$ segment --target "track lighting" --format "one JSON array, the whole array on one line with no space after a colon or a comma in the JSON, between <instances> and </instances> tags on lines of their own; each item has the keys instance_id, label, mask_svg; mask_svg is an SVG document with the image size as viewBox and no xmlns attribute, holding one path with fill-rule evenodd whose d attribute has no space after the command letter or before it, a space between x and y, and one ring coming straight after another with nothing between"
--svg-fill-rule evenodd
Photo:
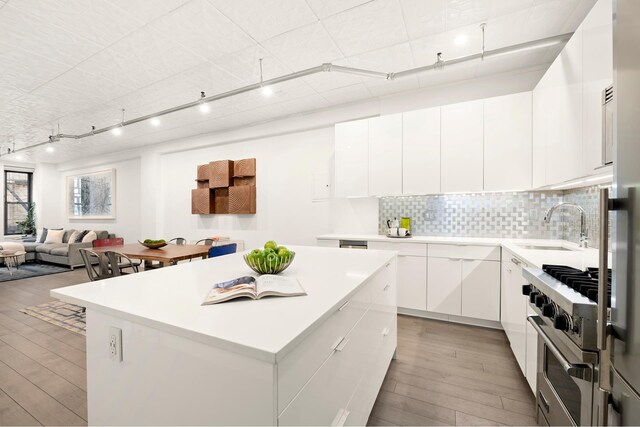
<instances>
[{"instance_id":1,"label":"track lighting","mask_svg":"<svg viewBox=\"0 0 640 427\"><path fill-rule=\"evenodd\" d=\"M119 136L121 135L123 131L122 129L124 125L125 110L123 107L122 112L122 120L119 126L115 128L111 129L113 130L111 131L114 136Z\"/></svg>"},{"instance_id":2,"label":"track lighting","mask_svg":"<svg viewBox=\"0 0 640 427\"><path fill-rule=\"evenodd\" d=\"M262 64L263 58L259 58L260 74L260 81L261 93L264 97L268 97L272 96L274 92L271 86L266 86L264 85L263 76L263 69Z\"/></svg>"},{"instance_id":3,"label":"track lighting","mask_svg":"<svg viewBox=\"0 0 640 427\"><path fill-rule=\"evenodd\" d=\"M210 107L206 102L205 104L204 99L206 96L204 91L202 91L201 94L201 98L199 108L200 111L204 114L208 113L210 111Z\"/></svg>"},{"instance_id":4,"label":"track lighting","mask_svg":"<svg viewBox=\"0 0 640 427\"><path fill-rule=\"evenodd\" d=\"M160 119L156 117L155 117L151 119L150 122L151 125L156 127L160 125Z\"/></svg>"},{"instance_id":5,"label":"track lighting","mask_svg":"<svg viewBox=\"0 0 640 427\"><path fill-rule=\"evenodd\" d=\"M23 160L23 156L21 155L17 155L16 158L16 160Z\"/></svg>"},{"instance_id":6,"label":"track lighting","mask_svg":"<svg viewBox=\"0 0 640 427\"><path fill-rule=\"evenodd\" d=\"M55 149L52 145L46 147L46 151L49 153L53 153L55 150Z\"/></svg>"}]
</instances>

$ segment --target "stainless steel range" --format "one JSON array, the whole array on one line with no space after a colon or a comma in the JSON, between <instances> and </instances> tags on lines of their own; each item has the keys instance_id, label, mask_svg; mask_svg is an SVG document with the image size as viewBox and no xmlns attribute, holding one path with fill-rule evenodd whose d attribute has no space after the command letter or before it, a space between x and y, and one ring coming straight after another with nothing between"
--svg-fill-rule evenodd
<instances>
[{"instance_id":1,"label":"stainless steel range","mask_svg":"<svg viewBox=\"0 0 640 427\"><path fill-rule=\"evenodd\" d=\"M530 284L523 287L523 294L528 296L530 305L537 314L527 318L539 335L538 356L538 379L537 384L538 422L543 425L592 425L593 420L594 387L596 386L598 358L597 335L598 303L598 285L599 273L597 268L591 268L584 271L567 266L543 265L543 269L533 268L524 268L523 275ZM610 283L610 276L605 280Z\"/></svg>"}]
</instances>

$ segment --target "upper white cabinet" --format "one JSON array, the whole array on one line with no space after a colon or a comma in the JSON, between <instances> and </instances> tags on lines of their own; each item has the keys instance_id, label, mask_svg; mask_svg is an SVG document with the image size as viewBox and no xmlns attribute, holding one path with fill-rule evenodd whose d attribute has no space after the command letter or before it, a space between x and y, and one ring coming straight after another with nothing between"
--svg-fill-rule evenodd
<instances>
[{"instance_id":1,"label":"upper white cabinet","mask_svg":"<svg viewBox=\"0 0 640 427\"><path fill-rule=\"evenodd\" d=\"M341 123L335 125L335 195L338 197L364 197L369 195L368 187L369 163L368 165L369 151L368 131L369 125L368 119L349 122Z\"/></svg>"},{"instance_id":2,"label":"upper white cabinet","mask_svg":"<svg viewBox=\"0 0 640 427\"><path fill-rule=\"evenodd\" d=\"M612 6L612 0L600 0L595 5L582 23L583 51L583 133L584 155L584 175L594 174L603 164L602 151L603 130L602 107L602 91L612 84L613 78Z\"/></svg>"},{"instance_id":3,"label":"upper white cabinet","mask_svg":"<svg viewBox=\"0 0 640 427\"><path fill-rule=\"evenodd\" d=\"M403 119L402 114L393 114L369 119L369 168L368 172L369 186L369 195L374 196L402 195L403 138Z\"/></svg>"},{"instance_id":4,"label":"upper white cabinet","mask_svg":"<svg viewBox=\"0 0 640 427\"><path fill-rule=\"evenodd\" d=\"M440 107L432 108L408 112L403 114L403 141L402 150L403 154L402 171L403 195L436 194L440 192Z\"/></svg>"},{"instance_id":5,"label":"upper white cabinet","mask_svg":"<svg viewBox=\"0 0 640 427\"><path fill-rule=\"evenodd\" d=\"M516 94L486 99L484 103L484 190L489 191L512 190L525 190L531 188L532 180L532 144L531 127L532 105L531 91Z\"/></svg>"},{"instance_id":6,"label":"upper white cabinet","mask_svg":"<svg viewBox=\"0 0 640 427\"><path fill-rule=\"evenodd\" d=\"M483 191L483 99L459 104L448 105L441 108L441 192L462 192Z\"/></svg>"}]
</instances>

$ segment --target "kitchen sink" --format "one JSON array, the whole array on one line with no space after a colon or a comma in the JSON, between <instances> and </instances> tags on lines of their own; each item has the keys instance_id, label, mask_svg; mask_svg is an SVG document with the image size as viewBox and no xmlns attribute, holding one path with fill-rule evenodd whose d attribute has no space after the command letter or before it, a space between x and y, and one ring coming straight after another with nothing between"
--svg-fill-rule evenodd
<instances>
[{"instance_id":1,"label":"kitchen sink","mask_svg":"<svg viewBox=\"0 0 640 427\"><path fill-rule=\"evenodd\" d=\"M523 249L534 250L565 251L576 251L580 249L576 248L570 248L559 246L537 245L518 245L519 247Z\"/></svg>"}]
</instances>

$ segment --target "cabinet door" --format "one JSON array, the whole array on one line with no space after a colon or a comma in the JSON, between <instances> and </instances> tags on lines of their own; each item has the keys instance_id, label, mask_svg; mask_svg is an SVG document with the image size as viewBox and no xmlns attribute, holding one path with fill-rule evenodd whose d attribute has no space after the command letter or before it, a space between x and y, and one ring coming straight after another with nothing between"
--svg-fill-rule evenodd
<instances>
[{"instance_id":1,"label":"cabinet door","mask_svg":"<svg viewBox=\"0 0 640 427\"><path fill-rule=\"evenodd\" d=\"M483 190L483 100L445 106L441 107L441 192L466 192Z\"/></svg>"},{"instance_id":2,"label":"cabinet door","mask_svg":"<svg viewBox=\"0 0 640 427\"><path fill-rule=\"evenodd\" d=\"M584 176L596 173L595 169L603 165L602 150L603 131L602 126L602 91L612 84L613 72L612 11L612 0L598 0L581 25L583 33L583 131L584 157Z\"/></svg>"},{"instance_id":3,"label":"cabinet door","mask_svg":"<svg viewBox=\"0 0 640 427\"><path fill-rule=\"evenodd\" d=\"M500 320L500 262L496 261L468 260L462 260L462 289L461 294L462 306L461 310L462 316L479 319L498 321Z\"/></svg>"},{"instance_id":4,"label":"cabinet door","mask_svg":"<svg viewBox=\"0 0 640 427\"><path fill-rule=\"evenodd\" d=\"M440 107L403 113L403 194L407 195L418 194L436 194L440 192Z\"/></svg>"},{"instance_id":5,"label":"cabinet door","mask_svg":"<svg viewBox=\"0 0 640 427\"><path fill-rule=\"evenodd\" d=\"M532 105L531 92L525 92L516 94L486 99L484 105L484 190L492 191L509 190L523 190L530 189L532 184L532 138L531 134L532 114Z\"/></svg>"},{"instance_id":6,"label":"cabinet door","mask_svg":"<svg viewBox=\"0 0 640 427\"><path fill-rule=\"evenodd\" d=\"M582 175L582 60L582 30L580 26L565 46L548 71L551 75L548 104L547 142L546 153L547 166L546 168L547 184L553 184L573 179Z\"/></svg>"},{"instance_id":7,"label":"cabinet door","mask_svg":"<svg viewBox=\"0 0 640 427\"><path fill-rule=\"evenodd\" d=\"M402 195L402 114L395 114L369 119L369 195L376 196Z\"/></svg>"},{"instance_id":8,"label":"cabinet door","mask_svg":"<svg viewBox=\"0 0 640 427\"><path fill-rule=\"evenodd\" d=\"M428 275L427 298L427 310L433 312L455 315L461 315L461 260L449 258L428 258L428 264L427 271Z\"/></svg>"},{"instance_id":9,"label":"cabinet door","mask_svg":"<svg viewBox=\"0 0 640 427\"><path fill-rule=\"evenodd\" d=\"M336 124L335 129L335 195L338 197L364 197L368 196L368 120L360 120Z\"/></svg>"},{"instance_id":10,"label":"cabinet door","mask_svg":"<svg viewBox=\"0 0 640 427\"><path fill-rule=\"evenodd\" d=\"M420 310L427 310L427 258L415 256L398 256L398 272L397 303L398 307Z\"/></svg>"},{"instance_id":11,"label":"cabinet door","mask_svg":"<svg viewBox=\"0 0 640 427\"><path fill-rule=\"evenodd\" d=\"M504 251L503 256L501 294L501 320L506 334L509 340L512 351L523 373L526 371L526 334L527 298L522 295L522 286L526 284L522 274L523 263L516 259L511 253Z\"/></svg>"},{"instance_id":12,"label":"cabinet door","mask_svg":"<svg viewBox=\"0 0 640 427\"><path fill-rule=\"evenodd\" d=\"M546 176L546 159L548 111L549 109L548 103L547 74L541 80L532 93L532 102L533 106L532 113L532 188L544 187L547 183Z\"/></svg>"},{"instance_id":13,"label":"cabinet door","mask_svg":"<svg viewBox=\"0 0 640 427\"><path fill-rule=\"evenodd\" d=\"M537 381L538 350L538 335L532 325L527 320L526 327L526 364L525 375L530 387L534 394L536 393ZM536 313L529 307L527 307L527 314L532 315Z\"/></svg>"}]
</instances>

